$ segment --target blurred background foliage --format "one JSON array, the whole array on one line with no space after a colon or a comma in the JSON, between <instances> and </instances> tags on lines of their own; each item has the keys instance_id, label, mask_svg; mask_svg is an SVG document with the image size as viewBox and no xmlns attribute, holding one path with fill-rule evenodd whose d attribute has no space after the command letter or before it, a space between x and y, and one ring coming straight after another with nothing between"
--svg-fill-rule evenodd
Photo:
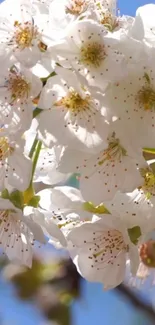
<instances>
[{"instance_id":1,"label":"blurred background foliage","mask_svg":"<svg viewBox=\"0 0 155 325\"><path fill-rule=\"evenodd\" d=\"M35 256L33 260L32 269L8 263L3 259L1 262L2 274L5 280L10 281L14 285L16 294L20 300L24 301L26 300L35 302L36 306L40 309L44 316L48 321L54 321L60 325L71 325L71 318L70 305L72 301L80 296L80 276L77 272L75 266L69 258L58 258L56 259L52 258L47 261L43 263L39 257Z\"/></svg>"}]
</instances>

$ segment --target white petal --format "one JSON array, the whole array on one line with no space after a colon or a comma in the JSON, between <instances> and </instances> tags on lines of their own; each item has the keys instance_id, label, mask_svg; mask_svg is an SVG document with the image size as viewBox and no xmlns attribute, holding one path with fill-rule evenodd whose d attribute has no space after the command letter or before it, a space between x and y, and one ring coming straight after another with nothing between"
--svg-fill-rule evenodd
<instances>
[{"instance_id":1,"label":"white petal","mask_svg":"<svg viewBox=\"0 0 155 325\"><path fill-rule=\"evenodd\" d=\"M17 209L11 202L10 200L6 199L0 198L0 210L10 210L8 209L12 210L11 209L16 211L18 212L18 216L21 215L22 215L22 214L21 210Z\"/></svg>"},{"instance_id":2,"label":"white petal","mask_svg":"<svg viewBox=\"0 0 155 325\"><path fill-rule=\"evenodd\" d=\"M51 108L53 104L54 104L58 101L64 96L66 95L66 92L62 84L61 85L61 80L59 76L55 76L50 78L49 78L41 93L40 99L38 105L39 107L43 109L47 109Z\"/></svg>"},{"instance_id":3,"label":"white petal","mask_svg":"<svg viewBox=\"0 0 155 325\"><path fill-rule=\"evenodd\" d=\"M65 182L69 176L69 174L64 174L60 173L57 169L58 164L60 155L61 155L62 147L60 146L54 146L54 147L50 149L46 148L41 150L40 153L35 172L34 178L34 182L42 182L45 184L52 185L56 185L56 184L61 182Z\"/></svg>"},{"instance_id":4,"label":"white petal","mask_svg":"<svg viewBox=\"0 0 155 325\"><path fill-rule=\"evenodd\" d=\"M37 212L35 216L35 222L37 222L43 229L48 236L52 237L52 239L60 242L63 247L67 246L66 245L66 240L62 232L58 227L53 221L51 217L51 213L49 212L45 212L42 210L38 211Z\"/></svg>"},{"instance_id":5,"label":"white petal","mask_svg":"<svg viewBox=\"0 0 155 325\"><path fill-rule=\"evenodd\" d=\"M60 208L65 209L65 208L70 210L71 209L78 209L82 208L83 199L79 190L75 188L67 186L63 186L59 187L55 187L52 192L52 201L54 205Z\"/></svg>"},{"instance_id":6,"label":"white petal","mask_svg":"<svg viewBox=\"0 0 155 325\"><path fill-rule=\"evenodd\" d=\"M47 211L51 211L51 212L56 210L57 212L58 210L59 209L55 206L54 205L52 199L52 194L53 190L51 189L45 189L43 190L38 192L37 195L41 196L40 197L40 199L39 204L41 208L46 210Z\"/></svg>"},{"instance_id":7,"label":"white petal","mask_svg":"<svg viewBox=\"0 0 155 325\"><path fill-rule=\"evenodd\" d=\"M137 169L136 162L129 157L124 157L119 161L112 161L104 160L104 155L102 160L102 155L95 156L95 155L83 164L84 167L81 172L82 172L80 179L80 188L83 196L86 201L90 201L97 205L105 201L111 200L114 196L118 190L124 192L128 191L128 192L133 190L137 187L141 185L142 179L141 175Z\"/></svg>"},{"instance_id":8,"label":"white petal","mask_svg":"<svg viewBox=\"0 0 155 325\"><path fill-rule=\"evenodd\" d=\"M137 276L136 275L139 265L139 256L138 249L135 245L131 244L129 249L130 265L130 269L133 276Z\"/></svg>"},{"instance_id":9,"label":"white petal","mask_svg":"<svg viewBox=\"0 0 155 325\"><path fill-rule=\"evenodd\" d=\"M28 216L24 218L24 222L29 228L33 234L35 240L39 241L40 243L45 244L46 242L44 234L40 226L41 225L38 225L35 221L35 215L33 219L31 216Z\"/></svg>"},{"instance_id":10,"label":"white petal","mask_svg":"<svg viewBox=\"0 0 155 325\"><path fill-rule=\"evenodd\" d=\"M89 153L82 151L75 150L68 147L64 148L64 149L62 152L61 157L60 155L59 169L61 172L66 173L70 172L79 173L80 171L79 165L80 167L85 158L86 159L90 157Z\"/></svg>"},{"instance_id":11,"label":"white petal","mask_svg":"<svg viewBox=\"0 0 155 325\"><path fill-rule=\"evenodd\" d=\"M9 157L9 166L8 179L8 183L14 187L22 191L23 191L27 189L30 183L32 170L32 164L31 160L27 158L19 151L20 152L16 151Z\"/></svg>"}]
</instances>

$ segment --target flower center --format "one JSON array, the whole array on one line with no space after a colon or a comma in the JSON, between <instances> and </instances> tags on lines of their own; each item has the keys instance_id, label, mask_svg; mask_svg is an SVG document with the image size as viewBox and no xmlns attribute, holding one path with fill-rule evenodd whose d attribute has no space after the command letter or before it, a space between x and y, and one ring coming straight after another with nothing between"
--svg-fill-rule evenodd
<instances>
[{"instance_id":1,"label":"flower center","mask_svg":"<svg viewBox=\"0 0 155 325\"><path fill-rule=\"evenodd\" d=\"M143 86L145 87L141 87L143 88L138 92L137 97L138 100L140 105L142 105L144 109L145 110L147 111L153 109L151 108L155 108L155 91L149 86Z\"/></svg>"},{"instance_id":2,"label":"flower center","mask_svg":"<svg viewBox=\"0 0 155 325\"><path fill-rule=\"evenodd\" d=\"M6 222L8 217L9 211L7 210L0 210L0 222L5 221Z\"/></svg>"},{"instance_id":3,"label":"flower center","mask_svg":"<svg viewBox=\"0 0 155 325\"><path fill-rule=\"evenodd\" d=\"M6 232L8 231L8 228L10 224L9 223L8 217L9 215L9 210L0 210L0 225L1 225L3 221L4 228L3 226L3 231Z\"/></svg>"},{"instance_id":4,"label":"flower center","mask_svg":"<svg viewBox=\"0 0 155 325\"><path fill-rule=\"evenodd\" d=\"M10 73L10 77L8 81L7 79L7 87L11 94L12 101L19 100L23 100L28 98L30 90L30 83L27 82L22 75L17 73L17 72L14 71Z\"/></svg>"},{"instance_id":5,"label":"flower center","mask_svg":"<svg viewBox=\"0 0 155 325\"><path fill-rule=\"evenodd\" d=\"M90 97L88 94L84 100L76 91L72 90L71 90L66 97L62 98L62 99L55 103L55 106L63 106L69 110L73 113L78 113L84 111L89 110L89 103Z\"/></svg>"},{"instance_id":6,"label":"flower center","mask_svg":"<svg viewBox=\"0 0 155 325\"><path fill-rule=\"evenodd\" d=\"M104 46L99 43L95 42L91 43L88 43L82 46L81 49L81 63L97 68L99 68L102 63L106 57L106 53L104 47Z\"/></svg>"},{"instance_id":7,"label":"flower center","mask_svg":"<svg viewBox=\"0 0 155 325\"><path fill-rule=\"evenodd\" d=\"M102 16L101 21L100 19L100 23L106 27L110 32L113 32L118 26L119 28L119 22L118 18L114 16L108 11L106 12L105 12L101 14Z\"/></svg>"},{"instance_id":8,"label":"flower center","mask_svg":"<svg viewBox=\"0 0 155 325\"><path fill-rule=\"evenodd\" d=\"M154 109L155 109L155 91L152 86L150 80L149 76L146 73L144 76L145 81L145 85L139 90L136 96L136 100L137 100L140 106L141 108L141 106L147 111Z\"/></svg>"},{"instance_id":9,"label":"flower center","mask_svg":"<svg viewBox=\"0 0 155 325\"><path fill-rule=\"evenodd\" d=\"M33 45L33 40L37 39L37 38L39 34L37 27L33 25L29 22L26 22L23 27L23 25L17 21L16 20L14 24L15 30L15 32L14 39L18 47L19 48L23 50L24 49L29 47Z\"/></svg>"},{"instance_id":10,"label":"flower center","mask_svg":"<svg viewBox=\"0 0 155 325\"><path fill-rule=\"evenodd\" d=\"M140 257L142 262L145 266L154 268L155 266L155 242L154 240L150 240L145 243L141 245L140 250Z\"/></svg>"},{"instance_id":11,"label":"flower center","mask_svg":"<svg viewBox=\"0 0 155 325\"><path fill-rule=\"evenodd\" d=\"M155 174L148 168L145 169L142 169L140 170L141 174L144 179L144 184L139 188L143 190L148 200L152 195L155 195Z\"/></svg>"},{"instance_id":12,"label":"flower center","mask_svg":"<svg viewBox=\"0 0 155 325\"><path fill-rule=\"evenodd\" d=\"M101 264L101 263L105 263L105 266L112 265L113 265L115 260L120 253L121 251L127 252L129 247L125 244L124 239L121 232L115 229L111 229L113 230L102 231L98 231L93 233L93 243L92 241L91 246L89 249L90 252L89 259L92 259L95 263L96 266L100 268ZM85 243L87 243L86 240Z\"/></svg>"},{"instance_id":13,"label":"flower center","mask_svg":"<svg viewBox=\"0 0 155 325\"><path fill-rule=\"evenodd\" d=\"M79 15L84 12L87 8L88 5L86 1L84 0L72 0L72 2L70 6L68 6L70 7L66 6L66 11L65 9L66 13L68 13L74 15Z\"/></svg>"},{"instance_id":14,"label":"flower center","mask_svg":"<svg viewBox=\"0 0 155 325\"><path fill-rule=\"evenodd\" d=\"M104 162L108 160L109 161L117 161L121 160L121 158L127 155L127 151L121 146L120 141L120 140L115 138L115 134L113 134L111 138L109 140L109 144L107 149L103 151L102 155L103 159L98 159L98 165L100 165L104 164Z\"/></svg>"},{"instance_id":15,"label":"flower center","mask_svg":"<svg viewBox=\"0 0 155 325\"><path fill-rule=\"evenodd\" d=\"M1 161L7 158L14 150L14 148L10 146L10 145L7 138L5 137L1 137L0 140L0 161Z\"/></svg>"}]
</instances>

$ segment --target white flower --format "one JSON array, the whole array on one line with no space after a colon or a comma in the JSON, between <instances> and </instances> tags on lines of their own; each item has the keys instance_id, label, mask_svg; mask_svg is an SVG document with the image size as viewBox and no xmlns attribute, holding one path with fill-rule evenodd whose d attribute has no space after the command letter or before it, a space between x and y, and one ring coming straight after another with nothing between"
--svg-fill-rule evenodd
<instances>
[{"instance_id":1,"label":"white flower","mask_svg":"<svg viewBox=\"0 0 155 325\"><path fill-rule=\"evenodd\" d=\"M129 16L122 16L122 17L118 15L115 1L114 0L113 9L112 6L105 5L105 1L104 0L102 5L101 3L96 4L95 12L96 16L94 19L101 24L110 32L116 32L122 30L122 31L126 30L127 33L131 27L134 21L134 18Z\"/></svg>"},{"instance_id":2,"label":"white flower","mask_svg":"<svg viewBox=\"0 0 155 325\"><path fill-rule=\"evenodd\" d=\"M103 8L114 14L116 14L118 9L117 6L117 1L115 0L103 0L97 1L99 0L94 0L96 6L100 11L100 8Z\"/></svg>"},{"instance_id":3,"label":"white flower","mask_svg":"<svg viewBox=\"0 0 155 325\"><path fill-rule=\"evenodd\" d=\"M134 149L128 140L122 137L117 139L117 134L113 133L108 139L107 143L107 147L105 147L97 153L92 154L88 154L81 151L71 150L68 148L65 149L60 160L59 167L60 172L68 172L69 170L73 172L80 173L80 189L85 200L93 202L95 204L99 204L114 197L115 193L119 190L123 192L128 192L133 190L140 185L143 181L142 177L137 167L141 167L145 166L145 161L140 152L135 150Z\"/></svg>"},{"instance_id":4,"label":"white flower","mask_svg":"<svg viewBox=\"0 0 155 325\"><path fill-rule=\"evenodd\" d=\"M57 247L58 247L58 243L61 248L63 247L66 247L67 243L63 233L60 228L54 221L54 220L51 215L53 211L49 211L48 208L44 209L39 208L41 207L35 208L29 207L27 206L24 211L29 220L33 222L39 226L37 227L41 227L42 230L45 235L49 237L47 238L51 238L51 242ZM35 231L34 234L35 236Z\"/></svg>"},{"instance_id":5,"label":"white flower","mask_svg":"<svg viewBox=\"0 0 155 325\"><path fill-rule=\"evenodd\" d=\"M0 46L2 50L1 55L7 55L5 54L14 55L17 59L21 63L26 67L31 67L35 65L41 56L42 25L42 21L40 19L40 24L36 24L32 15L31 1L26 2L22 4L20 1L14 1L10 6L10 1L6 1L6 4L1 12L0 21Z\"/></svg>"},{"instance_id":6,"label":"white flower","mask_svg":"<svg viewBox=\"0 0 155 325\"><path fill-rule=\"evenodd\" d=\"M90 18L96 21L97 21L96 12L101 11L100 7L104 8L104 10L108 10L111 13L116 13L116 2L114 1L103 1L103 4L100 2L92 0L61 0L61 7L60 4L57 0L53 0L50 6L49 15L49 20L50 30L54 30L54 33L55 39L61 38L64 36L66 29L69 25L71 23L76 20L81 20L88 18Z\"/></svg>"},{"instance_id":7,"label":"white flower","mask_svg":"<svg viewBox=\"0 0 155 325\"><path fill-rule=\"evenodd\" d=\"M24 68L20 67L20 70L17 66L13 66L9 71L5 71L1 76L0 81L0 113L4 117L4 121L7 125L9 118L15 119L18 126L16 130L19 128L22 132L28 129L30 126L32 118L32 111L33 99L40 93L42 86L42 82L28 70ZM11 126L11 121L10 126Z\"/></svg>"},{"instance_id":8,"label":"white flower","mask_svg":"<svg viewBox=\"0 0 155 325\"><path fill-rule=\"evenodd\" d=\"M105 120L104 115L103 117L104 112L102 109L102 96L95 92L93 87L88 89L87 85L83 84L83 80L78 79L74 73L66 69L57 68L58 75L53 77L49 78L41 93L40 99L38 105L41 109L49 109L39 115L39 129L43 136L47 131L53 135L58 141L58 143L66 145L71 145L74 147L92 147L99 144L104 141L101 139L106 139L108 135L109 127Z\"/></svg>"},{"instance_id":9,"label":"white flower","mask_svg":"<svg viewBox=\"0 0 155 325\"><path fill-rule=\"evenodd\" d=\"M17 140L15 137L11 137L3 136L5 137L0 137L0 190L6 189L8 185L10 185L15 188L21 191L23 191L27 189L29 185L31 179L32 167L32 163L30 159L23 155L24 147L24 142L20 139Z\"/></svg>"},{"instance_id":10,"label":"white flower","mask_svg":"<svg viewBox=\"0 0 155 325\"><path fill-rule=\"evenodd\" d=\"M130 33L134 38L144 42L144 43L148 43L146 44L155 46L155 24L154 20L155 10L155 4L147 4L143 6L138 8L136 12L136 14L135 21L131 30Z\"/></svg>"},{"instance_id":11,"label":"white flower","mask_svg":"<svg viewBox=\"0 0 155 325\"><path fill-rule=\"evenodd\" d=\"M85 12L88 8L90 5L92 1L84 0L66 0L62 2L65 2L63 3L62 3L62 7L65 7L62 9L65 9L66 14L69 14L75 16L80 16L80 15L85 13ZM54 0L52 4L56 3L55 2Z\"/></svg>"},{"instance_id":12,"label":"white flower","mask_svg":"<svg viewBox=\"0 0 155 325\"><path fill-rule=\"evenodd\" d=\"M134 192L128 193L128 195L133 205L134 202L135 203L142 209L144 209L145 206L150 208L151 213L151 214L154 219L155 207L155 175L150 166L148 165L144 166L146 167L140 169L141 176L143 177L141 183L138 188L133 191ZM145 230L147 230L147 232L151 231L155 225L153 226L150 221L148 224L146 221L146 225L144 227ZM147 221L147 217L146 215L146 219Z\"/></svg>"},{"instance_id":13,"label":"white flower","mask_svg":"<svg viewBox=\"0 0 155 325\"><path fill-rule=\"evenodd\" d=\"M17 137L17 133L20 137L22 135L24 131L28 129L30 125L30 119L32 114L27 111L26 109L24 110L21 109L20 105L17 106L13 108L12 105L10 105L7 103L3 104L0 104L0 116L1 126L0 130L1 136L7 136L16 135Z\"/></svg>"},{"instance_id":14,"label":"white flower","mask_svg":"<svg viewBox=\"0 0 155 325\"><path fill-rule=\"evenodd\" d=\"M60 5L59 1L53 0L50 6L50 9L49 14L51 26L57 28L55 29L60 29L61 33L63 33L63 31L67 26L68 24L77 19L83 18L88 16L89 13L88 10L92 4L93 1L89 0L61 0L61 5Z\"/></svg>"},{"instance_id":15,"label":"white flower","mask_svg":"<svg viewBox=\"0 0 155 325\"><path fill-rule=\"evenodd\" d=\"M39 204L42 209L48 210L53 212L53 219L57 222L64 221L66 217L72 213L76 213L74 214L79 215L79 219L82 221L90 220L93 218L92 217L91 213L86 211L85 208L85 202L83 198L79 189L74 188L69 186L56 186L55 188L51 189L46 189L39 192L38 194L40 198Z\"/></svg>"},{"instance_id":16,"label":"white flower","mask_svg":"<svg viewBox=\"0 0 155 325\"><path fill-rule=\"evenodd\" d=\"M126 260L130 257L132 271L135 275L139 264L138 257L138 250L136 246L132 244L128 235L126 223L122 221L114 215L103 215L101 219L93 222L88 222L82 225L76 227L68 234L68 240L72 242L74 249L70 252L72 257L75 249L75 255L73 260L76 265L78 270L83 277L90 281L103 283L105 290L113 288L120 284L124 280L126 267Z\"/></svg>"},{"instance_id":17,"label":"white flower","mask_svg":"<svg viewBox=\"0 0 155 325\"><path fill-rule=\"evenodd\" d=\"M34 239L38 240L42 243L45 243L44 235L41 229L33 220L29 219L23 215L21 210L18 209L8 200L0 198L0 244L8 258L16 263L16 262L31 267L32 263L32 247L34 244Z\"/></svg>"},{"instance_id":18,"label":"white flower","mask_svg":"<svg viewBox=\"0 0 155 325\"><path fill-rule=\"evenodd\" d=\"M45 184L52 185L56 185L54 184L65 182L70 175L71 174L65 174L61 173L57 170L57 166L62 149L62 146L55 146L52 148L42 148L40 152L39 158L37 164L34 176L34 182L42 182Z\"/></svg>"},{"instance_id":19,"label":"white flower","mask_svg":"<svg viewBox=\"0 0 155 325\"><path fill-rule=\"evenodd\" d=\"M105 206L111 214L116 216L120 219L125 221L128 229L132 229L134 227L138 226L140 229L140 233L139 238L135 238L139 240L141 240L151 231L155 228L154 209L154 207L151 202L142 196L142 200L140 200L141 193L139 191L139 197L137 194L137 190L133 191L134 192L124 194L124 193L117 192L115 196L111 201L105 202ZM143 203L142 205L142 201L143 199Z\"/></svg>"},{"instance_id":20,"label":"white flower","mask_svg":"<svg viewBox=\"0 0 155 325\"><path fill-rule=\"evenodd\" d=\"M56 187L53 189L45 189L37 193L40 198L39 203L39 207L35 209L31 207L26 207L24 211L26 215L39 225L42 229L44 233L49 239L49 243L53 244L57 248L65 248L67 245L66 237L69 232L74 226L83 222L86 220L92 220L92 214L84 210L84 201L78 189L73 188L66 186L62 186L60 187Z\"/></svg>"},{"instance_id":21,"label":"white flower","mask_svg":"<svg viewBox=\"0 0 155 325\"><path fill-rule=\"evenodd\" d=\"M54 222L61 231L62 235L66 237L71 230L77 225L89 220L92 220L92 213L85 210L84 201L79 190L68 186L62 186L60 187L56 187L53 189L46 189L39 192L40 199L39 204L40 208L39 208L42 213L46 212L50 222ZM61 238L55 236L54 238L50 236L50 243L54 244L58 248L64 247L64 242L62 242ZM46 228L46 232L49 237L50 226ZM37 222L41 225L39 221ZM66 241L65 244L66 247Z\"/></svg>"},{"instance_id":22,"label":"white flower","mask_svg":"<svg viewBox=\"0 0 155 325\"><path fill-rule=\"evenodd\" d=\"M129 137L134 146L137 142L137 147L141 148L146 147L154 147L155 125L154 121L155 117L155 71L152 59L153 54L150 49L150 56L149 58L150 62L149 67L146 62L141 65L141 62L138 67L134 72L130 74L124 79L115 83L111 84L106 91L102 103L106 110L107 114L113 115L119 117L120 127L123 125L129 128ZM146 124L147 126L147 133L146 130Z\"/></svg>"},{"instance_id":23,"label":"white flower","mask_svg":"<svg viewBox=\"0 0 155 325\"><path fill-rule=\"evenodd\" d=\"M150 288L155 285L155 260L154 247L155 243L154 239L148 239L139 245L139 249L140 263L136 274L134 277L128 272L127 273L127 282L131 285L137 288L143 289L147 288L151 289ZM127 271L128 271L128 264L127 266Z\"/></svg>"},{"instance_id":24,"label":"white flower","mask_svg":"<svg viewBox=\"0 0 155 325\"><path fill-rule=\"evenodd\" d=\"M66 66L71 66L81 74L85 76L88 81L91 85L100 87L102 90L106 87L108 82L117 78L121 77L124 73L123 69L125 68L123 59L124 59L123 55L119 52L118 48L119 42L116 37L114 38L111 33L107 35L106 29L92 20L86 20L82 21L78 21L71 24L69 29L68 29L66 38L59 43L54 46L51 46L51 52L54 57L54 52L57 59L60 59L60 64Z\"/></svg>"},{"instance_id":25,"label":"white flower","mask_svg":"<svg viewBox=\"0 0 155 325\"><path fill-rule=\"evenodd\" d=\"M38 96L38 95L41 91L42 87L42 83L39 78L34 75L33 75L31 71L25 68L24 68L20 65L14 65L13 67L7 70L1 74L0 81L0 99L2 103L6 103L6 102L13 105L17 105L20 104L21 106L25 104L31 104L32 106L32 100Z\"/></svg>"},{"instance_id":26,"label":"white flower","mask_svg":"<svg viewBox=\"0 0 155 325\"><path fill-rule=\"evenodd\" d=\"M54 1L52 0L33 0L32 5L34 6L32 6L34 13L35 14L48 15L49 13L49 7L52 2Z\"/></svg>"},{"instance_id":27,"label":"white flower","mask_svg":"<svg viewBox=\"0 0 155 325\"><path fill-rule=\"evenodd\" d=\"M94 20L96 20L96 18L95 11L98 6L98 4L93 0L61 0L61 6L58 0L53 0L49 8L49 37L51 37L51 31L52 33L52 38L55 38L56 42L59 39L64 37L67 29L71 23L77 20L84 20L88 18L90 18Z\"/></svg>"},{"instance_id":28,"label":"white flower","mask_svg":"<svg viewBox=\"0 0 155 325\"><path fill-rule=\"evenodd\" d=\"M130 267L131 272L133 276L136 276L139 264L139 254L138 252L139 246L143 239L155 226L154 216L153 212L154 210L151 204L150 205L146 199L141 206L138 201L136 201L133 193L126 195L118 192L112 201L106 202L105 206L108 210L110 214L104 214L100 219L77 226L68 233L67 240L72 242L73 247L70 248L70 253L81 275L90 281L104 283L104 288L107 289L112 288L118 285L123 281L125 276L126 262Z\"/></svg>"}]
</instances>

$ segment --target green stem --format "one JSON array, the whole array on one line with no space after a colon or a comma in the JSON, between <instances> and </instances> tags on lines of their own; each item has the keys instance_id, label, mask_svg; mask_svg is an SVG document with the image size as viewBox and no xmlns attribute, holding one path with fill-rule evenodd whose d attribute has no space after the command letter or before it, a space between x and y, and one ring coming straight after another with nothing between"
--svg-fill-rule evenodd
<instances>
[{"instance_id":1,"label":"green stem","mask_svg":"<svg viewBox=\"0 0 155 325\"><path fill-rule=\"evenodd\" d=\"M42 142L40 141L38 141L36 148L35 154L34 154L33 158L32 162L33 161L32 173L32 177L31 182L33 182L33 178L36 167L40 152L42 146Z\"/></svg>"},{"instance_id":2,"label":"green stem","mask_svg":"<svg viewBox=\"0 0 155 325\"><path fill-rule=\"evenodd\" d=\"M35 151L35 149L37 145L38 142L37 135L34 140L33 144L29 153L29 158L32 158Z\"/></svg>"},{"instance_id":3,"label":"green stem","mask_svg":"<svg viewBox=\"0 0 155 325\"><path fill-rule=\"evenodd\" d=\"M33 186L33 178L35 171L36 167L40 152L42 144L42 142L38 140L35 139L30 152L31 152L32 158L32 164L33 162L32 170L32 174L30 183L28 188L23 194L24 200L24 204L25 204L29 205L28 204L32 199L35 195L34 189Z\"/></svg>"}]
</instances>

